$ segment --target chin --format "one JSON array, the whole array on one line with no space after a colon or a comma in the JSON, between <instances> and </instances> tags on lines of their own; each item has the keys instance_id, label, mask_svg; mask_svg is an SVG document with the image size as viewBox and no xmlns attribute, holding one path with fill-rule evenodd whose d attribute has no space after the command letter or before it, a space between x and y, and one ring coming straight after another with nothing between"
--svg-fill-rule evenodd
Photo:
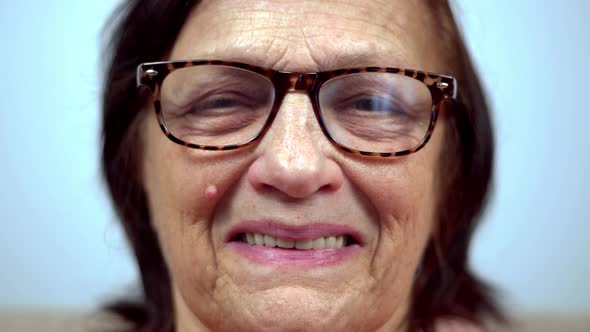
<instances>
[{"instance_id":1,"label":"chin","mask_svg":"<svg viewBox=\"0 0 590 332\"><path fill-rule=\"evenodd\" d=\"M353 296L345 294L337 294L326 291L301 287L285 286L256 291L251 293L233 292L229 298L225 297L224 303L218 303L224 313L222 318L214 322L215 326L208 326L209 330L220 331L330 331L375 331L383 327L390 316L357 296Z\"/></svg>"},{"instance_id":2,"label":"chin","mask_svg":"<svg viewBox=\"0 0 590 332\"><path fill-rule=\"evenodd\" d=\"M325 331L344 330L351 324L346 321L351 317L345 314L345 309L341 299L336 298L331 294L326 295L319 291L312 290L299 287L282 287L263 291L248 295L241 299L240 308L241 314L236 313L236 323L238 328L254 331L306 331L310 330Z\"/></svg>"}]
</instances>

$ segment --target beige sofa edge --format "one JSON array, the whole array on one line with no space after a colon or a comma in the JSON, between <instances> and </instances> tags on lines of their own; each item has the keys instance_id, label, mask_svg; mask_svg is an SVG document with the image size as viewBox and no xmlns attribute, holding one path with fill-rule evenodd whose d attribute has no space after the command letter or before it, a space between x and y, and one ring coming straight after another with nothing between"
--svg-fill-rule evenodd
<instances>
[{"instance_id":1,"label":"beige sofa edge","mask_svg":"<svg viewBox=\"0 0 590 332\"><path fill-rule=\"evenodd\" d=\"M124 326L111 316L104 313L73 312L53 310L30 310L0 309L0 332L35 332L39 331L50 332L69 332L104 331ZM513 325L509 327L489 326L490 332L585 332L590 332L590 314L565 315L533 313L516 315L512 320Z\"/></svg>"}]
</instances>

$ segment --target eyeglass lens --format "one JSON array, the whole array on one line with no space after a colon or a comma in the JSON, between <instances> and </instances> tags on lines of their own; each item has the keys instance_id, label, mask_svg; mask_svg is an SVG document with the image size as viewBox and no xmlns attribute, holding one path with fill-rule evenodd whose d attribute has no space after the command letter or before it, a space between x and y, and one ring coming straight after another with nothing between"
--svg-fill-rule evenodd
<instances>
[{"instance_id":1,"label":"eyeglass lens","mask_svg":"<svg viewBox=\"0 0 590 332\"><path fill-rule=\"evenodd\" d=\"M245 143L257 135L263 128L271 112L275 97L274 85L267 77L244 69L219 65L206 65L178 69L170 73L163 82L160 94L162 114L167 129L176 137L186 142L202 145L224 146ZM339 144L356 150L376 152L396 152L409 149L419 144L427 132L432 110L432 98L427 86L417 80L401 75L386 73L369 72L338 76L325 82L320 88L318 98L322 120L328 132Z\"/></svg>"}]
</instances>

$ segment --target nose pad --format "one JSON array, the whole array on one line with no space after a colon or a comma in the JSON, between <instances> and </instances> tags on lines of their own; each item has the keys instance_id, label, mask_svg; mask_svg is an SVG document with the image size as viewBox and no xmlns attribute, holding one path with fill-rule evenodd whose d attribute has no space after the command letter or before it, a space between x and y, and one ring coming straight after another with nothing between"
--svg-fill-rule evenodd
<instances>
[{"instance_id":1,"label":"nose pad","mask_svg":"<svg viewBox=\"0 0 590 332\"><path fill-rule=\"evenodd\" d=\"M258 147L262 152L250 166L247 173L247 180L256 191L274 191L279 192L291 198L302 199L311 196L317 192L334 192L340 189L343 183L344 176L342 170L338 164L326 154L326 149L322 149L322 144L318 144L317 137L327 140L323 135L313 112L309 98L304 94L289 94L285 98L272 126L267 133Z\"/></svg>"}]
</instances>

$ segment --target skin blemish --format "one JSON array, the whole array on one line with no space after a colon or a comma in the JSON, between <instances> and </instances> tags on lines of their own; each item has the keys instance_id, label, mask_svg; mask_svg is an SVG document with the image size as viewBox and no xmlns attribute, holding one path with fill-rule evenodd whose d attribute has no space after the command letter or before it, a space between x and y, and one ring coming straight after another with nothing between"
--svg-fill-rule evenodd
<instances>
[{"instance_id":1,"label":"skin blemish","mask_svg":"<svg viewBox=\"0 0 590 332\"><path fill-rule=\"evenodd\" d=\"M214 185L208 185L205 191L205 195L208 200L210 201L214 199L217 196L218 192L217 187Z\"/></svg>"}]
</instances>

